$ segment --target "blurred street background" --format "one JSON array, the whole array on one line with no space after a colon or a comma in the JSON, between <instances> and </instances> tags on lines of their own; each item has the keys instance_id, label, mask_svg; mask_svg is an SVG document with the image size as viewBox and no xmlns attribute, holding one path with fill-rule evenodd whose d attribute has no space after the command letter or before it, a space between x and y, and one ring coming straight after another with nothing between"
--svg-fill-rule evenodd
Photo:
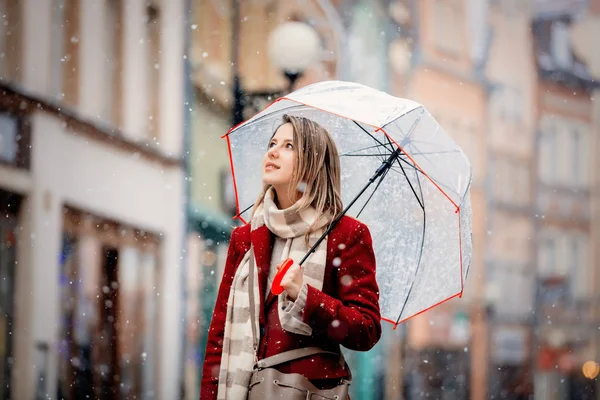
<instances>
[{"instance_id":1,"label":"blurred street background","mask_svg":"<svg viewBox=\"0 0 600 400\"><path fill-rule=\"evenodd\" d=\"M600 0L0 0L0 399L197 399L206 338L236 211L227 147L222 135L278 97L313 82L332 79L355 81L423 104L470 157L474 171L472 191L474 257L463 298L451 300L392 330L387 324L380 343L368 353L345 352L354 373L352 399L600 399L600 160Z\"/></svg>"}]
</instances>

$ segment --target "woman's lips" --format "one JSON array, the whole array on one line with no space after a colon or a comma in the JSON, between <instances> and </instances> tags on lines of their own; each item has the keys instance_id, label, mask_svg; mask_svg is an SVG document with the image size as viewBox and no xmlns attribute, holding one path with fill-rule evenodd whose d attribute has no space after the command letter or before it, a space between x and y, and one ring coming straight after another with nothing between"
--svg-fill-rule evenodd
<instances>
[{"instance_id":1,"label":"woman's lips","mask_svg":"<svg viewBox=\"0 0 600 400\"><path fill-rule=\"evenodd\" d=\"M279 168L276 164L268 162L265 166L265 170L269 171L274 170L280 169Z\"/></svg>"}]
</instances>

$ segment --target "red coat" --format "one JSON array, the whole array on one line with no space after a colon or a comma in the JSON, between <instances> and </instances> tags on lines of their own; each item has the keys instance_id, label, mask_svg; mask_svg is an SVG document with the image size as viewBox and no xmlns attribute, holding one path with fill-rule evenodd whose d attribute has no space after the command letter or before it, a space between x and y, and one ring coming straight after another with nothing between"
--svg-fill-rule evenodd
<instances>
[{"instance_id":1,"label":"red coat","mask_svg":"<svg viewBox=\"0 0 600 400\"><path fill-rule=\"evenodd\" d=\"M283 330L279 322L276 297L270 294L265 301L264 294L272 255L273 236L266 226L257 229L251 233L249 224L233 229L223 276L209 332L201 383L201 399L216 399L228 295L237 267L252 243L257 263L261 308L260 320L261 332L259 359L300 347L317 346L327 350L339 352L340 345L352 350L367 351L377 343L381 335L379 300L379 291L375 276L375 261L370 234L365 224L345 215L331 232L328 239L326 266L322 292L309 285L303 320L313 328L312 336L293 334ZM309 380L346 377L347 373L336 357L324 355L317 355L290 362L277 367L282 373L301 373ZM339 261L335 267L333 262L337 257Z\"/></svg>"}]
</instances>

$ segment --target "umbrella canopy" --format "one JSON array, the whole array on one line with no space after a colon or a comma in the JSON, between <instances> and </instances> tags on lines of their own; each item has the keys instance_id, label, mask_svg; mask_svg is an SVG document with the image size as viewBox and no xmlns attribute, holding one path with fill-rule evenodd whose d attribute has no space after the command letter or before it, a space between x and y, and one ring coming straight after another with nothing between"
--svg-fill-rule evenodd
<instances>
[{"instance_id":1,"label":"umbrella canopy","mask_svg":"<svg viewBox=\"0 0 600 400\"><path fill-rule=\"evenodd\" d=\"M277 100L249 120L231 129L224 137L228 143L239 217L244 221L250 220L251 208L262 188L261 161L267 149L267 143L285 114L309 118L326 128L338 147L342 173L342 198L346 206L361 191L377 169L395 152L399 155L391 166L353 205L348 214L356 217L368 226L372 236L377 265L377 279L380 289L380 306L383 319L396 325L407 319L454 297L461 296L472 255L470 187L472 176L471 166L466 156L423 106L413 101L396 97L359 84L339 81L326 81L307 86ZM353 284L343 277L342 284Z\"/></svg>"}]
</instances>

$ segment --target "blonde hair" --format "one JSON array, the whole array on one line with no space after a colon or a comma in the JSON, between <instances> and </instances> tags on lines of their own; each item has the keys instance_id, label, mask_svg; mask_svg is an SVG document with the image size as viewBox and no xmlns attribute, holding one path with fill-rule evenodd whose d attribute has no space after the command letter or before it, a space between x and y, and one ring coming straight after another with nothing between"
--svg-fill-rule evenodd
<instances>
[{"instance_id":1,"label":"blonde hair","mask_svg":"<svg viewBox=\"0 0 600 400\"><path fill-rule=\"evenodd\" d=\"M287 194L293 199L297 191L301 191L302 195L299 201L300 210L311 207L315 208L320 215L330 214L333 220L339 216L343 210L341 195L341 171L339 157L336 145L325 128L313 121L303 117L284 115L282 123L275 130L272 137L283 124L290 123L293 128L293 143L298 155L290 188L292 192ZM264 196L270 185L266 184L255 204L254 211L263 202ZM306 234L306 238L315 230L314 226L320 221L315 221ZM302 186L303 190L298 189Z\"/></svg>"}]
</instances>

